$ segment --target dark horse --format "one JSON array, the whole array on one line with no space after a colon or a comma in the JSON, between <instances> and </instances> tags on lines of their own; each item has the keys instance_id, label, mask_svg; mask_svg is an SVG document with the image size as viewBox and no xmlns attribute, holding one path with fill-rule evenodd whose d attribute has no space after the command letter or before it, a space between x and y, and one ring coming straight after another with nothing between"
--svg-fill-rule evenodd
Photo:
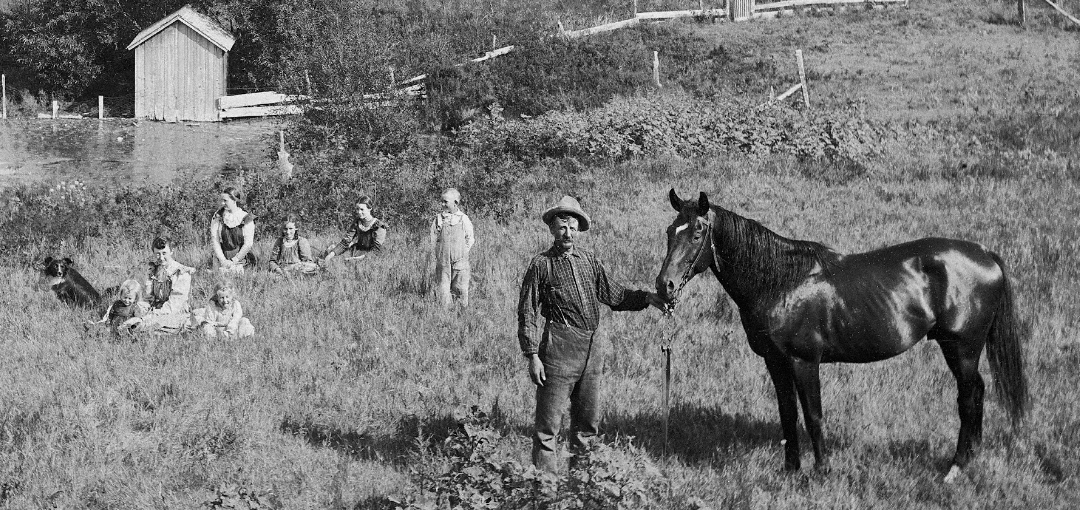
<instances>
[{"instance_id":1,"label":"dark horse","mask_svg":"<svg viewBox=\"0 0 1080 510\"><path fill-rule=\"evenodd\" d=\"M819 243L787 239L750 220L717 206L711 206L704 192L697 201L682 201L673 189L668 196L679 217L668 227L668 252L656 282L658 295L674 305L681 289L693 276L710 269L737 305L750 346L765 362L775 388L785 443L785 469L800 469L796 395L801 403L818 467L828 467L822 438L819 364L836 362L863 363L888 359L909 349L923 338L936 340L957 383L960 428L956 451L946 481L952 481L969 462L982 435L984 384L977 367L985 344L998 395L1015 425L1023 419L1028 400L1020 340L1015 323L1011 288L1002 258L977 243L941 238L921 239L860 254L840 254Z\"/></svg>"}]
</instances>

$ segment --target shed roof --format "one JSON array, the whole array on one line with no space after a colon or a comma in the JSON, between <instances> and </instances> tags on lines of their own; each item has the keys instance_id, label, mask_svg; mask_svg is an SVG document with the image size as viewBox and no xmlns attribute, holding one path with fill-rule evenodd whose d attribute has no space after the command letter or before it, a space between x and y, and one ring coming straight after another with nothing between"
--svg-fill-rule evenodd
<instances>
[{"instance_id":1,"label":"shed roof","mask_svg":"<svg viewBox=\"0 0 1080 510\"><path fill-rule=\"evenodd\" d=\"M130 51L177 21L183 23L224 51L229 51L235 42L235 38L217 23L211 19L197 12L189 4L160 20L139 33L126 49Z\"/></svg>"}]
</instances>

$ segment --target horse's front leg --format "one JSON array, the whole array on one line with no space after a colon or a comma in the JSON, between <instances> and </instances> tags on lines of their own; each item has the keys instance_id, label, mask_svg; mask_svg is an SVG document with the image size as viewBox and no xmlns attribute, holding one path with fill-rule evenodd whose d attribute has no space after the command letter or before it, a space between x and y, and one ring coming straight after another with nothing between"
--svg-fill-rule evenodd
<instances>
[{"instance_id":1,"label":"horse's front leg","mask_svg":"<svg viewBox=\"0 0 1080 510\"><path fill-rule=\"evenodd\" d=\"M821 403L819 365L818 361L806 361L799 359L793 359L792 363L794 378L803 410L804 420L813 445L816 463L816 467L820 470L828 470L828 461L823 441L822 427L823 415Z\"/></svg>"},{"instance_id":2,"label":"horse's front leg","mask_svg":"<svg viewBox=\"0 0 1080 510\"><path fill-rule=\"evenodd\" d=\"M784 437L785 455L785 470L796 471L800 469L800 454L797 423L798 419L798 412L795 387L793 376L791 358L781 354L774 354L766 357L766 364L776 391L780 419Z\"/></svg>"}]
</instances>

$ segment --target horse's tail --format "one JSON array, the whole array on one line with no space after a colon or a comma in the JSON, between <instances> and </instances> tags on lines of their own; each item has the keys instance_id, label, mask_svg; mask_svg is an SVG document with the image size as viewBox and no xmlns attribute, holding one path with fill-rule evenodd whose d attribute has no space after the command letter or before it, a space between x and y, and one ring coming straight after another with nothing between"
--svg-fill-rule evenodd
<instances>
[{"instance_id":1,"label":"horse's tail","mask_svg":"<svg viewBox=\"0 0 1080 510\"><path fill-rule=\"evenodd\" d=\"M1028 389L1025 375L1020 333L1015 315L1012 286L1003 261L998 254L991 252L990 255L1002 270L1003 276L1003 293L990 328L987 349L987 355L994 377L994 384L997 395L1008 411L1014 427L1023 420L1028 406Z\"/></svg>"}]
</instances>

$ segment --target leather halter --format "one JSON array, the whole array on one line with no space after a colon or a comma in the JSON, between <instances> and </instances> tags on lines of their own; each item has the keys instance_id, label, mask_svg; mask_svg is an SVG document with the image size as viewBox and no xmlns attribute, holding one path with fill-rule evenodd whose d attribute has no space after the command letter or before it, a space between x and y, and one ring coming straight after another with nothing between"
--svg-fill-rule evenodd
<instances>
[{"instance_id":1,"label":"leather halter","mask_svg":"<svg viewBox=\"0 0 1080 510\"><path fill-rule=\"evenodd\" d=\"M711 235L711 229L712 223L709 219L704 220L705 229L704 236L696 251L692 261L685 270L682 276L681 282L675 293L676 297L689 281L693 278L694 274L692 274L694 268L706 244L712 242Z\"/></svg>"}]
</instances>

